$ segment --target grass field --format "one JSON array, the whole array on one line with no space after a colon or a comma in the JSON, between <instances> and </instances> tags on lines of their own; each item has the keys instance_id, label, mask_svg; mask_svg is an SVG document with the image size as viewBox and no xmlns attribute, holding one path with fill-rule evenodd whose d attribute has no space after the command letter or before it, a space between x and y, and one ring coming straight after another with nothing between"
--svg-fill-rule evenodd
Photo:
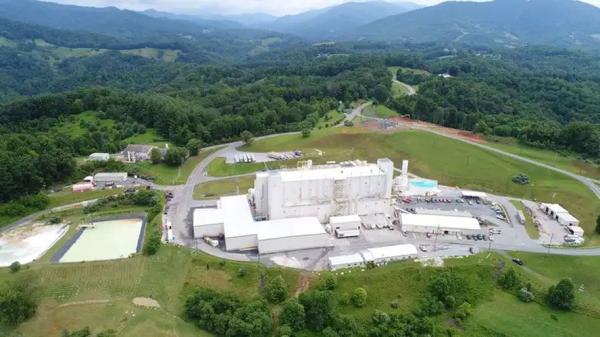
<instances>
[{"instance_id":1,"label":"grass field","mask_svg":"<svg viewBox=\"0 0 600 337\"><path fill-rule=\"evenodd\" d=\"M345 118L344 114L340 112L337 110L330 110L330 111L326 113L323 117L320 118L315 128L318 129L331 127L341 122Z\"/></svg>"},{"instance_id":2,"label":"grass field","mask_svg":"<svg viewBox=\"0 0 600 337\"><path fill-rule=\"evenodd\" d=\"M169 141L158 135L154 129L146 129L146 133L135 135L122 141L128 144L144 144L151 145L163 148L168 144L170 146L174 146Z\"/></svg>"},{"instance_id":3,"label":"grass field","mask_svg":"<svg viewBox=\"0 0 600 337\"><path fill-rule=\"evenodd\" d=\"M127 55L139 56L145 58L163 61L164 62L174 62L178 57L180 52L179 50L165 49L161 49L145 47L145 48L122 50L120 52Z\"/></svg>"},{"instance_id":4,"label":"grass field","mask_svg":"<svg viewBox=\"0 0 600 337\"><path fill-rule=\"evenodd\" d=\"M521 201L517 200L510 200L510 201L518 210L522 211L525 217L525 228L530 238L534 239L538 239L539 237L539 232L533 221L533 217L530 213L526 211L525 207Z\"/></svg>"},{"instance_id":5,"label":"grass field","mask_svg":"<svg viewBox=\"0 0 600 337\"><path fill-rule=\"evenodd\" d=\"M330 129L314 131L310 138L303 138L298 135L288 135L259 140L244 148L250 151L261 152L293 150L298 149L309 152L317 148L324 152L322 160L346 160L358 158L371 161L384 157L392 159L398 166L404 158L410 160L409 170L417 175L439 180L442 185L456 186L526 199L561 203L582 221L582 227L586 230L587 244L597 244L600 240L593 232L596 217L600 212L600 202L585 186L574 180L559 173L513 159L455 140L430 133L418 131L406 131L389 134L376 133L356 127ZM519 173L526 173L530 178L531 184L523 186L512 183L512 177Z\"/></svg>"},{"instance_id":6,"label":"grass field","mask_svg":"<svg viewBox=\"0 0 600 337\"><path fill-rule=\"evenodd\" d=\"M392 81L391 92L392 97L396 98L397 97L404 96L408 95L408 89L404 86L396 81ZM388 67L388 71L392 74L392 79L396 79L396 75L398 70L400 67Z\"/></svg>"},{"instance_id":7,"label":"grass field","mask_svg":"<svg viewBox=\"0 0 600 337\"><path fill-rule=\"evenodd\" d=\"M153 164L149 162L141 162L133 164L137 166L142 174L153 177L156 184L163 185L177 185L186 183L187 180L197 165L208 156L212 153L220 149L222 147L214 147L216 148L205 149L201 150L198 155L188 158L180 167L174 167L163 163L157 164Z\"/></svg>"},{"instance_id":8,"label":"grass field","mask_svg":"<svg viewBox=\"0 0 600 337\"><path fill-rule=\"evenodd\" d=\"M398 116L398 113L394 111L383 105L370 105L364 109L363 114L367 116L377 117L382 118L388 118Z\"/></svg>"},{"instance_id":9,"label":"grass field","mask_svg":"<svg viewBox=\"0 0 600 337\"><path fill-rule=\"evenodd\" d=\"M70 204L82 201L95 199L107 196L121 193L123 189L107 189L105 190L98 190L83 192L79 192L75 193L70 190L53 193L49 194L48 196L50 200L49 208L53 208L59 206Z\"/></svg>"},{"instance_id":10,"label":"grass field","mask_svg":"<svg viewBox=\"0 0 600 337\"><path fill-rule=\"evenodd\" d=\"M495 138L487 140L489 145L502 150L513 153L539 161L558 168L570 171L574 173L597 179L600 179L600 166L580 159L572 155L564 154L549 150L532 147L520 144L516 139L508 138Z\"/></svg>"},{"instance_id":11,"label":"grass field","mask_svg":"<svg viewBox=\"0 0 600 337\"><path fill-rule=\"evenodd\" d=\"M298 161L297 159L291 160L267 162L263 163L249 163L227 164L225 158L219 157L215 159L208 165L207 170L208 175L214 177L223 177L240 175L271 169L277 169L287 167L296 167Z\"/></svg>"},{"instance_id":12,"label":"grass field","mask_svg":"<svg viewBox=\"0 0 600 337\"><path fill-rule=\"evenodd\" d=\"M65 121L59 124L52 129L69 135L73 137L82 137L88 135L89 132L87 128L81 126L80 122L81 123L85 122L89 124L93 124L98 127L102 127L113 128L115 124L113 120L103 119L98 118L95 112L89 111L75 115L71 115L65 118Z\"/></svg>"},{"instance_id":13,"label":"grass field","mask_svg":"<svg viewBox=\"0 0 600 337\"><path fill-rule=\"evenodd\" d=\"M524 303L520 301L513 295L500 291L496 291L492 300L475 308L471 317L467 322L467 330L460 335L476 337L482 336L531 337L545 337L549 336L564 337L596 337L600 328L600 319L580 314L553 310L535 303ZM554 315L555 319L550 316Z\"/></svg>"},{"instance_id":14,"label":"grass field","mask_svg":"<svg viewBox=\"0 0 600 337\"><path fill-rule=\"evenodd\" d=\"M246 193L249 188L253 187L255 178L254 174L248 176L228 178L220 180L203 183L195 186L193 196L195 200L210 199L214 199L218 197Z\"/></svg>"}]
</instances>

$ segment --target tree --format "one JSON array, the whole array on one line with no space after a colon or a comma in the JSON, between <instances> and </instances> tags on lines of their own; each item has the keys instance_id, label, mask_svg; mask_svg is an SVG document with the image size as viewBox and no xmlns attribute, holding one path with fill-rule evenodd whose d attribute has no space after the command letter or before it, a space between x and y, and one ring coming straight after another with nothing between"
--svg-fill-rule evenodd
<instances>
[{"instance_id":1,"label":"tree","mask_svg":"<svg viewBox=\"0 0 600 337\"><path fill-rule=\"evenodd\" d=\"M303 138L307 138L310 137L311 133L311 129L309 128L303 128L301 132Z\"/></svg>"},{"instance_id":2,"label":"tree","mask_svg":"<svg viewBox=\"0 0 600 337\"><path fill-rule=\"evenodd\" d=\"M21 265L19 261L15 261L9 266L9 270L13 273L20 271L21 267Z\"/></svg>"},{"instance_id":3,"label":"tree","mask_svg":"<svg viewBox=\"0 0 600 337\"><path fill-rule=\"evenodd\" d=\"M507 289L512 289L518 286L520 282L519 276L517 274L513 268L511 268L505 272L500 278L498 281L498 283L502 288Z\"/></svg>"},{"instance_id":4,"label":"tree","mask_svg":"<svg viewBox=\"0 0 600 337\"><path fill-rule=\"evenodd\" d=\"M192 138L187 142L186 147L187 151L188 150L190 155L194 156L198 154L199 152L199 150L202 146L202 141L196 138Z\"/></svg>"},{"instance_id":5,"label":"tree","mask_svg":"<svg viewBox=\"0 0 600 337\"><path fill-rule=\"evenodd\" d=\"M334 290L337 286L337 279L335 275L333 274L327 274L324 279L322 284L322 288L325 290Z\"/></svg>"},{"instance_id":6,"label":"tree","mask_svg":"<svg viewBox=\"0 0 600 337\"><path fill-rule=\"evenodd\" d=\"M32 292L18 285L5 283L0 288L0 322L9 326L16 326L33 316L36 310L37 305L32 296Z\"/></svg>"},{"instance_id":7,"label":"tree","mask_svg":"<svg viewBox=\"0 0 600 337\"><path fill-rule=\"evenodd\" d=\"M356 307L362 307L366 305L367 297L367 293L365 289L359 287L354 290L351 297L351 303Z\"/></svg>"},{"instance_id":8,"label":"tree","mask_svg":"<svg viewBox=\"0 0 600 337\"><path fill-rule=\"evenodd\" d=\"M178 166L182 164L185 160L187 156L187 150L183 148L177 147L170 147L167 151L165 157L165 163L172 166Z\"/></svg>"},{"instance_id":9,"label":"tree","mask_svg":"<svg viewBox=\"0 0 600 337\"><path fill-rule=\"evenodd\" d=\"M240 134L240 136L241 138L246 145L248 145L252 144L254 140L254 136L250 131L246 130Z\"/></svg>"},{"instance_id":10,"label":"tree","mask_svg":"<svg viewBox=\"0 0 600 337\"><path fill-rule=\"evenodd\" d=\"M575 300L574 285L571 280L567 279L561 279L558 284L549 288L548 293L548 300L551 305L552 306L558 309L569 310L573 308Z\"/></svg>"},{"instance_id":11,"label":"tree","mask_svg":"<svg viewBox=\"0 0 600 337\"><path fill-rule=\"evenodd\" d=\"M292 337L293 335L293 330L290 326L286 325L280 325L277 330L276 336L279 337Z\"/></svg>"},{"instance_id":12,"label":"tree","mask_svg":"<svg viewBox=\"0 0 600 337\"><path fill-rule=\"evenodd\" d=\"M315 331L322 331L332 320L335 314L335 304L333 294L329 291L312 290L299 295L299 302L303 305L305 312L305 321L308 328Z\"/></svg>"},{"instance_id":13,"label":"tree","mask_svg":"<svg viewBox=\"0 0 600 337\"><path fill-rule=\"evenodd\" d=\"M161 154L159 149L155 147L155 148L152 149L150 153L150 159L153 164L157 164L161 162L162 158Z\"/></svg>"},{"instance_id":14,"label":"tree","mask_svg":"<svg viewBox=\"0 0 600 337\"><path fill-rule=\"evenodd\" d=\"M470 303L466 302L465 302L458 306L458 307L454 313L454 318L460 321L464 321L466 318L470 316L472 312L472 308Z\"/></svg>"},{"instance_id":15,"label":"tree","mask_svg":"<svg viewBox=\"0 0 600 337\"><path fill-rule=\"evenodd\" d=\"M273 303L281 303L287 298L288 294L288 290L287 285L281 274L270 280L265 289L267 299Z\"/></svg>"},{"instance_id":16,"label":"tree","mask_svg":"<svg viewBox=\"0 0 600 337\"><path fill-rule=\"evenodd\" d=\"M305 324L305 313L303 305L299 303L297 299L291 299L286 301L282 309L280 316L281 323L290 327L294 331L298 331L303 329Z\"/></svg>"},{"instance_id":17,"label":"tree","mask_svg":"<svg viewBox=\"0 0 600 337\"><path fill-rule=\"evenodd\" d=\"M598 234L600 234L600 215L598 215L596 222L596 227L595 229Z\"/></svg>"}]
</instances>

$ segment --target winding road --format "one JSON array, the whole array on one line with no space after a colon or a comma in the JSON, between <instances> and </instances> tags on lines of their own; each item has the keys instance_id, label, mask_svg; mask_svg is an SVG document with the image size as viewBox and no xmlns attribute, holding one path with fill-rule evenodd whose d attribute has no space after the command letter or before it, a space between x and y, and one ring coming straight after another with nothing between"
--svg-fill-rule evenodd
<instances>
[{"instance_id":1,"label":"winding road","mask_svg":"<svg viewBox=\"0 0 600 337\"><path fill-rule=\"evenodd\" d=\"M189 247L200 249L210 254L228 259L244 261L253 259L252 254L230 253L210 246L200 240L195 240L192 233L193 209L199 207L210 205L214 206L215 202L194 200L193 195L195 186L205 182L230 178L226 177L220 178L208 176L206 171L210 162L243 145L240 141L218 145L213 147L223 147L209 155L199 163L193 171L184 185L170 186L154 186L158 189L173 191L174 197L169 203L165 218L172 226L175 243ZM459 137L422 127L411 125L411 127L454 139L518 160L566 175L585 185L600 199L600 187L596 185L598 181L531 159ZM548 248L539 244L526 246L505 244L494 244L494 250L507 251L522 251L562 255L585 256L600 256L600 248ZM371 119L380 119L376 117L362 116L362 110L372 102L366 102L348 113L345 120L350 120L360 116ZM36 213L20 220L11 226L6 227L2 230L26 224L42 213ZM275 134L256 138L257 140L280 136L285 134ZM77 206L77 204L61 206L61 208Z\"/></svg>"}]
</instances>

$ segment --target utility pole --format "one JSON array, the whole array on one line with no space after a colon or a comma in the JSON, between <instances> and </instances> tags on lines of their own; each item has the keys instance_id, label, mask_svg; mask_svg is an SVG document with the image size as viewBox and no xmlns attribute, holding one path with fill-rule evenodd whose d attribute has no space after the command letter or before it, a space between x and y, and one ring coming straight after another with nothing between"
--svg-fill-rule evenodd
<instances>
[{"instance_id":1,"label":"utility pole","mask_svg":"<svg viewBox=\"0 0 600 337\"><path fill-rule=\"evenodd\" d=\"M551 247L554 234L555 233L551 233L551 236L550 241L547 248L548 248L547 251L547 255L551 254L550 253L550 249Z\"/></svg>"}]
</instances>

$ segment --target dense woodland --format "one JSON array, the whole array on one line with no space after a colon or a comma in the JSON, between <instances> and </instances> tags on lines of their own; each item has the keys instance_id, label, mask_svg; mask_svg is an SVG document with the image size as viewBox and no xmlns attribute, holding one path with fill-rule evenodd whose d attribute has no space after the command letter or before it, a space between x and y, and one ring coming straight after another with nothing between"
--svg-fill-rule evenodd
<instances>
[{"instance_id":1,"label":"dense woodland","mask_svg":"<svg viewBox=\"0 0 600 337\"><path fill-rule=\"evenodd\" d=\"M232 32L213 35L202 40L173 38L170 44L162 44L170 35L162 35L149 44L161 52L176 51L176 59L170 61L122 53L123 48L134 48L138 42L122 37L53 29L45 31L43 27L0 20L0 25L8 32L0 46L0 162L0 201L7 201L33 194L58 182L76 178L80 173L73 158L97 151L116 152L122 148L124 139L152 127L162 137L181 147L193 139L207 145L239 139L241 132L248 131L257 136L312 128L327 111L360 99L371 99L417 119L491 135L515 137L528 144L574 152L591 159L600 159L600 60L593 54L538 47L510 50L436 45L394 45L371 42L308 45L292 38L248 32L232 37ZM396 76L399 80L418 86L418 94L410 97L391 98L391 77L387 67L402 67ZM83 112L94 114L94 121L78 121L83 133L71 133L60 127ZM450 73L451 78L438 77L442 73Z\"/></svg>"}]
</instances>

